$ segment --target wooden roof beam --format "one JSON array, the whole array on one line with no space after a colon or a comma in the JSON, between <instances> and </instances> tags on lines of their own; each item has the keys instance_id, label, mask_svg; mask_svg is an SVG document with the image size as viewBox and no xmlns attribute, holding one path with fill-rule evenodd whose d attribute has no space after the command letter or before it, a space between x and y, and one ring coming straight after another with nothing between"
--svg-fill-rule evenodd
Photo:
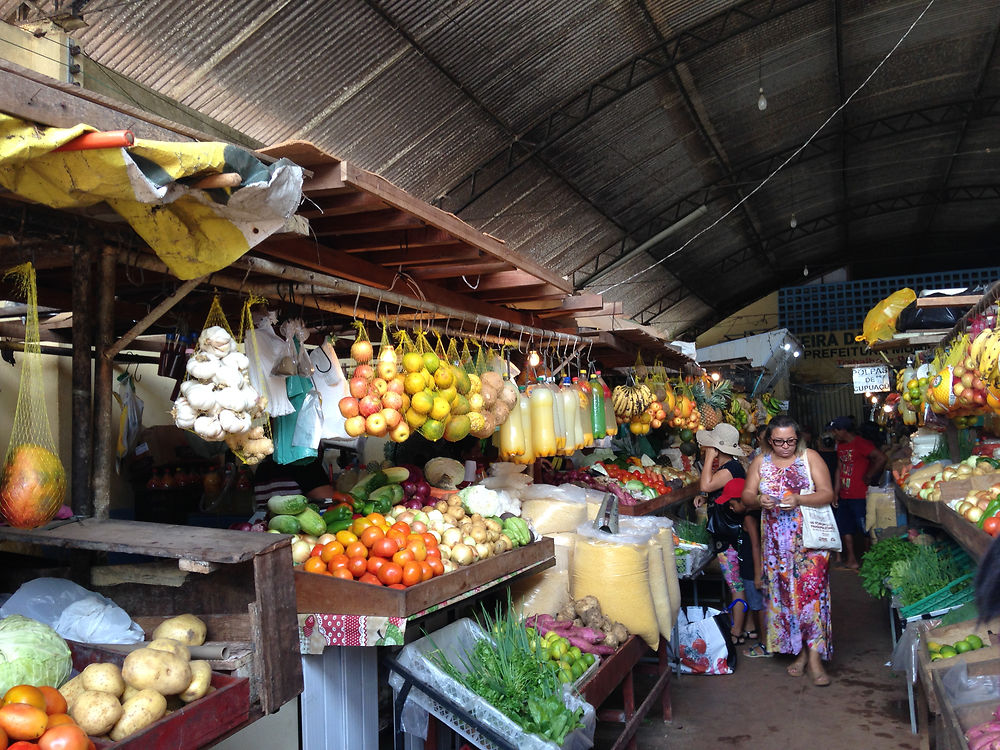
<instances>
[{"instance_id":1,"label":"wooden roof beam","mask_svg":"<svg viewBox=\"0 0 1000 750\"><path fill-rule=\"evenodd\" d=\"M387 209L387 204L363 192L350 192L318 198L304 204L296 214L311 219L355 214Z\"/></svg>"},{"instance_id":2,"label":"wooden roof beam","mask_svg":"<svg viewBox=\"0 0 1000 750\"><path fill-rule=\"evenodd\" d=\"M466 244L455 244L424 247L371 251L370 260L381 265L390 266L418 266L446 264L451 264L457 261L473 261L482 258L480 251Z\"/></svg>"},{"instance_id":3,"label":"wooden roof beam","mask_svg":"<svg viewBox=\"0 0 1000 750\"><path fill-rule=\"evenodd\" d=\"M418 247L437 246L455 244L455 238L444 232L437 230L422 228L416 229L375 232L365 235L359 235L339 237L330 237L323 243L328 247L349 253L353 253L376 250L395 250Z\"/></svg>"},{"instance_id":4,"label":"wooden roof beam","mask_svg":"<svg viewBox=\"0 0 1000 750\"><path fill-rule=\"evenodd\" d=\"M340 235L364 233L401 229L419 228L423 226L419 218L407 213L394 209L359 213L342 216L320 217L312 220L311 225L316 236Z\"/></svg>"},{"instance_id":5,"label":"wooden roof beam","mask_svg":"<svg viewBox=\"0 0 1000 750\"><path fill-rule=\"evenodd\" d=\"M577 314L594 311L601 311L604 307L602 296L598 294L580 294L569 297L567 297L559 307L546 310L538 311L536 315L543 318L552 318L565 317L569 314Z\"/></svg>"},{"instance_id":6,"label":"wooden roof beam","mask_svg":"<svg viewBox=\"0 0 1000 750\"><path fill-rule=\"evenodd\" d=\"M462 276L466 276L472 286L478 289L477 283L480 279L481 275L513 270L513 265L502 261L482 261L477 262L443 265L439 267L423 268L415 268L410 272L417 280L456 279ZM474 276L477 282L472 282Z\"/></svg>"}]
</instances>

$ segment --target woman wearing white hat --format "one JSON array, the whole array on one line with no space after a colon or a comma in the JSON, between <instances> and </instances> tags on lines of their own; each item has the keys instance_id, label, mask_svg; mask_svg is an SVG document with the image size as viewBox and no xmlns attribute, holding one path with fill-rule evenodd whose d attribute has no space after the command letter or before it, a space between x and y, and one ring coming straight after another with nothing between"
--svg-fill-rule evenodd
<instances>
[{"instance_id":1,"label":"woman wearing white hat","mask_svg":"<svg viewBox=\"0 0 1000 750\"><path fill-rule=\"evenodd\" d=\"M726 423L721 423L713 429L697 431L696 439L702 450L702 465L699 486L702 495L694 499L696 508L705 502L714 504L716 499L730 480L746 478L746 454L739 442L739 430ZM734 545L716 536L717 557L733 601L740 599L744 601L743 607L735 606L732 610L733 625L731 632L737 644L760 640L758 630L743 631L747 608L743 582L740 574L738 553Z\"/></svg>"}]
</instances>

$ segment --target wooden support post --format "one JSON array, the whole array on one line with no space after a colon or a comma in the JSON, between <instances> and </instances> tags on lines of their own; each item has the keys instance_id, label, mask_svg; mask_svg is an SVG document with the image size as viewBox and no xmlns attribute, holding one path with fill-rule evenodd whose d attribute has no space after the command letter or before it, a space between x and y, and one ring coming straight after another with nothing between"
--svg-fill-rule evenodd
<instances>
[{"instance_id":1,"label":"wooden support post","mask_svg":"<svg viewBox=\"0 0 1000 750\"><path fill-rule=\"evenodd\" d=\"M116 249L107 245L102 248L98 261L97 284L97 326L94 389L94 430L93 473L94 517L103 520L109 519L109 512L112 468L114 459L114 446L112 413L113 393L113 360L107 356L113 339L114 327L114 306L116 263Z\"/></svg>"},{"instance_id":2,"label":"wooden support post","mask_svg":"<svg viewBox=\"0 0 1000 750\"><path fill-rule=\"evenodd\" d=\"M79 245L73 248L72 299L73 313L72 341L73 345L72 376L72 438L73 450L71 468L72 477L71 506L75 515L88 516L93 515L93 498L91 480L93 434L91 345L93 336L91 291L93 254L90 247Z\"/></svg>"}]
</instances>

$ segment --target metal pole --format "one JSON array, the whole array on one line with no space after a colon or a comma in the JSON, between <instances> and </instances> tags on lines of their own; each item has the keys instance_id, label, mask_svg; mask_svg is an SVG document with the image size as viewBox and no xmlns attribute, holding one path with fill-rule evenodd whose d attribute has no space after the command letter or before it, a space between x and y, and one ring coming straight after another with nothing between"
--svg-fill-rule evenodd
<instances>
[{"instance_id":1,"label":"metal pole","mask_svg":"<svg viewBox=\"0 0 1000 750\"><path fill-rule=\"evenodd\" d=\"M113 375L113 360L107 356L113 341L114 325L114 304L116 273L116 248L107 244L102 249L99 257L97 279L99 287L97 293L97 326L94 395L94 454L93 473L94 517L101 520L108 520L109 512L115 436L112 429Z\"/></svg>"},{"instance_id":2,"label":"metal pole","mask_svg":"<svg viewBox=\"0 0 1000 750\"><path fill-rule=\"evenodd\" d=\"M93 334L91 289L93 252L89 246L80 245L73 247L72 303L73 311L72 342L72 423L71 427L73 450L71 462L72 483L71 492L71 507L75 515L88 516L93 515L93 499L91 478L93 435L91 339Z\"/></svg>"}]
</instances>

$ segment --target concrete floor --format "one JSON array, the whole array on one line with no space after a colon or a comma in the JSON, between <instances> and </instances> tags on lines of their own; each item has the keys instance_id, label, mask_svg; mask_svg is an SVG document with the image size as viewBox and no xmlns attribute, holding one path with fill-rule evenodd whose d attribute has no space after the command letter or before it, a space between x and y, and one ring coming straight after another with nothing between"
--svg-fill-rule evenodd
<instances>
[{"instance_id":1,"label":"concrete floor","mask_svg":"<svg viewBox=\"0 0 1000 750\"><path fill-rule=\"evenodd\" d=\"M638 733L638 746L644 750L664 748L741 748L795 750L878 750L919 748L918 737L910 732L905 680L885 666L891 655L887 602L872 599L863 591L856 573L837 569L831 573L834 657L827 667L833 683L824 689L813 686L808 676L793 679L784 672L791 656L778 656L768 659L740 659L734 674L723 676L681 676L672 680L673 721L664 723L655 713L642 724ZM600 725L596 739L596 750L610 748L614 741L610 726ZM636 699L642 695L640 682Z\"/></svg>"}]
</instances>

